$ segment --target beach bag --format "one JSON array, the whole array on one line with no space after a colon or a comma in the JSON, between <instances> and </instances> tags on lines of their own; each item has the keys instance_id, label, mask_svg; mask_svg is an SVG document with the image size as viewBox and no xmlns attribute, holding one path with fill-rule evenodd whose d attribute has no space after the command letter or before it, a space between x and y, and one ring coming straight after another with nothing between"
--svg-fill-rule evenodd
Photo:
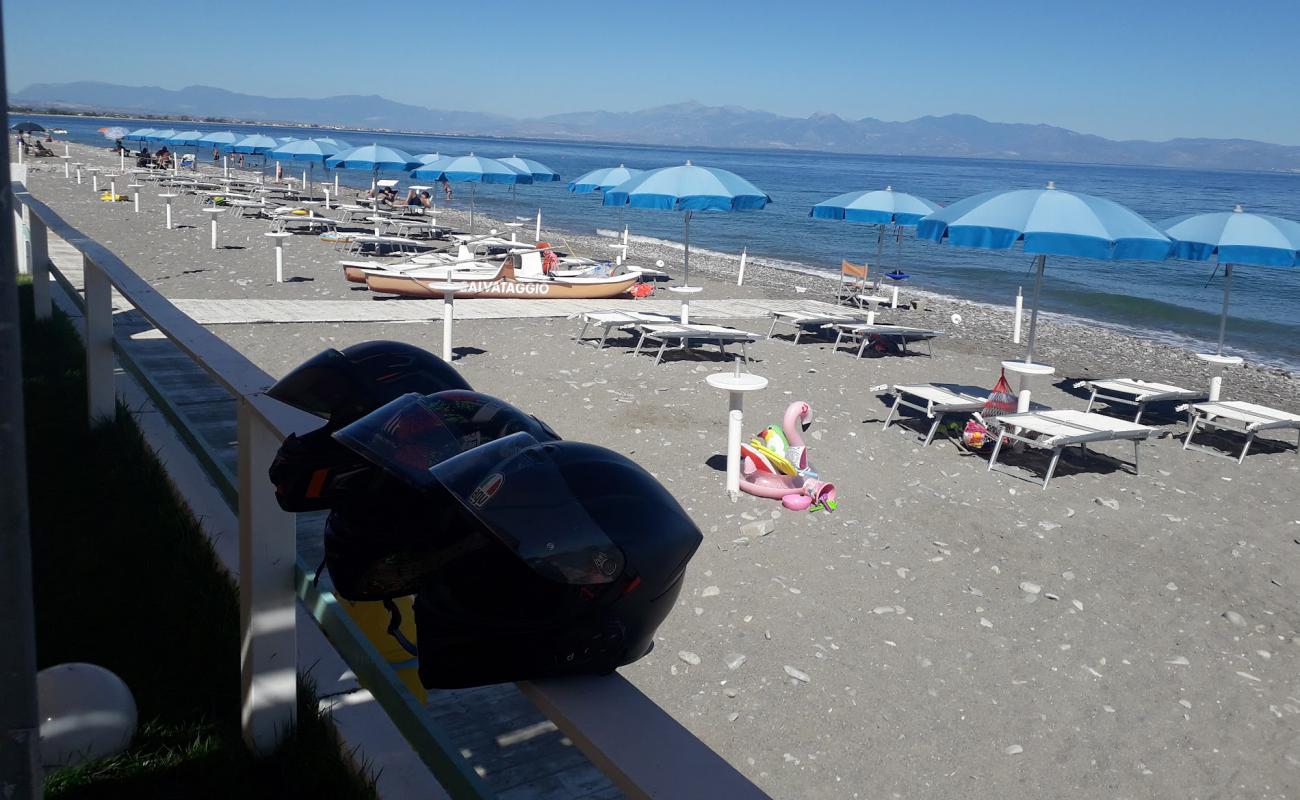
<instances>
[{"instance_id":1,"label":"beach bag","mask_svg":"<svg viewBox=\"0 0 1300 800\"><path fill-rule=\"evenodd\" d=\"M998 380L989 395L981 412L981 416L988 419L998 415L1016 413L1018 398L1009 385L1005 376L1005 371L1002 371Z\"/></svg>"},{"instance_id":2,"label":"beach bag","mask_svg":"<svg viewBox=\"0 0 1300 800\"><path fill-rule=\"evenodd\" d=\"M654 291L653 285L646 283L638 283L628 289L628 293L635 298L644 298L653 295Z\"/></svg>"},{"instance_id":3,"label":"beach bag","mask_svg":"<svg viewBox=\"0 0 1300 800\"><path fill-rule=\"evenodd\" d=\"M989 429L984 425L974 420L968 420L961 436L962 443L972 449L981 449L987 444L990 434Z\"/></svg>"}]
</instances>

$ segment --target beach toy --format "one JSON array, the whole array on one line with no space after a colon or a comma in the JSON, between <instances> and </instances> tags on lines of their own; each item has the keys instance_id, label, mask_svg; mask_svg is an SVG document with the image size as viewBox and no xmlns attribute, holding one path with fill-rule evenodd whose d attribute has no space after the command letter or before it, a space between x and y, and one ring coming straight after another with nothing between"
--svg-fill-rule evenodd
<instances>
[{"instance_id":1,"label":"beach toy","mask_svg":"<svg viewBox=\"0 0 1300 800\"><path fill-rule=\"evenodd\" d=\"M772 426L765 428L748 443L741 443L742 470L740 485L743 491L757 496L781 500L784 506L792 510L835 510L837 493L834 485L818 480L809 463L807 449L802 440L802 429L811 423L811 405L802 401L795 401L787 407L780 427Z\"/></svg>"}]
</instances>

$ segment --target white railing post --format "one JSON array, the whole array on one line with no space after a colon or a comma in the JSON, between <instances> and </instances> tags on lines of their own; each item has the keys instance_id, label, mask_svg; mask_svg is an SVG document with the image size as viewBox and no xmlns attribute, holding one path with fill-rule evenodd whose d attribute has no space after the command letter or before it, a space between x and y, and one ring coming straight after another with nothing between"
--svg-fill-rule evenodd
<instances>
[{"instance_id":1,"label":"white railing post","mask_svg":"<svg viewBox=\"0 0 1300 800\"><path fill-rule=\"evenodd\" d=\"M29 212L24 204L14 202L15 255L18 275L25 275L30 274L30 267L28 249L28 239L26 219Z\"/></svg>"},{"instance_id":2,"label":"white railing post","mask_svg":"<svg viewBox=\"0 0 1300 800\"><path fill-rule=\"evenodd\" d=\"M82 254L85 295L85 337L87 400L88 417L92 423L102 419L112 419L115 414L114 365L112 306L112 287L107 277L91 259Z\"/></svg>"},{"instance_id":3,"label":"white railing post","mask_svg":"<svg viewBox=\"0 0 1300 800\"><path fill-rule=\"evenodd\" d=\"M49 274L48 237L47 228L43 220L28 210L30 237L30 266L33 290L34 314L37 319L49 318L51 314L51 305L49 287Z\"/></svg>"},{"instance_id":4,"label":"white railing post","mask_svg":"<svg viewBox=\"0 0 1300 800\"><path fill-rule=\"evenodd\" d=\"M239 571L241 648L241 726L245 743L257 755L269 755L291 732L295 719L297 696L294 565L296 557L295 516L280 509L267 474L280 442L271 429L251 405L250 397L241 397L238 409L238 463L240 544Z\"/></svg>"}]
</instances>

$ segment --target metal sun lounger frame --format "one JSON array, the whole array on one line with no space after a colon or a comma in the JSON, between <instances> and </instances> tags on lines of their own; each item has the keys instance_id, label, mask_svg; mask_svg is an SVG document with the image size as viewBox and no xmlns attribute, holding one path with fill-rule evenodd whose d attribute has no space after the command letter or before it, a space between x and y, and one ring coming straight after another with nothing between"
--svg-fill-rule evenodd
<instances>
[{"instance_id":1,"label":"metal sun lounger frame","mask_svg":"<svg viewBox=\"0 0 1300 800\"><path fill-rule=\"evenodd\" d=\"M1189 416L1189 429L1182 448L1197 450L1219 457L1231 459L1241 464L1259 432L1289 428L1297 430L1296 453L1300 456L1300 416L1268 407L1241 401L1218 401L1190 404L1179 409L1187 408ZM1231 430L1245 435L1246 439L1240 454L1236 456L1205 446L1191 444L1191 440L1198 427L1204 427Z\"/></svg>"},{"instance_id":2,"label":"metal sun lounger frame","mask_svg":"<svg viewBox=\"0 0 1300 800\"><path fill-rule=\"evenodd\" d=\"M575 338L575 343L582 344L590 342L598 349L603 349L612 330L633 328L643 324L675 324L676 320L665 315L643 312L602 311L581 313L582 326ZM603 328L603 333L599 339L584 340L585 333L592 324Z\"/></svg>"},{"instance_id":3,"label":"metal sun lounger frame","mask_svg":"<svg viewBox=\"0 0 1300 800\"><path fill-rule=\"evenodd\" d=\"M689 349L691 341L698 340L718 344L721 353L726 356L725 344L740 343L743 361L748 365L747 345L760 338L755 334L743 330L718 326L672 323L668 324L640 324L635 326L641 335L633 352L634 356L639 355L646 340L658 341L660 345L655 360L655 365L660 364L670 341L676 340L680 343L674 349Z\"/></svg>"},{"instance_id":4,"label":"metal sun lounger frame","mask_svg":"<svg viewBox=\"0 0 1300 800\"><path fill-rule=\"evenodd\" d=\"M794 344L798 344L800 338L802 334L811 330L824 330L836 324L851 324L864 322L861 317L850 314L838 314L810 311L795 310L774 311L770 312L772 322L766 337L771 340L778 325L787 326L794 330Z\"/></svg>"},{"instance_id":5,"label":"metal sun lounger frame","mask_svg":"<svg viewBox=\"0 0 1300 800\"><path fill-rule=\"evenodd\" d=\"M926 343L929 357L933 357L932 340L943 334L938 331L896 325L857 323L832 323L829 327L833 327L838 332L832 350L838 351L842 340L847 336L852 343L856 342L858 346L856 357L861 358L872 334L898 342L904 354L909 352L907 346L909 341L922 341Z\"/></svg>"},{"instance_id":6,"label":"metal sun lounger frame","mask_svg":"<svg viewBox=\"0 0 1300 800\"><path fill-rule=\"evenodd\" d=\"M1139 423L1148 403L1157 402L1184 401L1196 401L1203 400L1207 394L1203 391L1195 391L1172 385L1124 378L1080 381L1074 384L1074 388L1088 388L1092 391L1085 411L1090 412L1094 404L1099 400L1109 403L1113 403L1136 406L1137 410L1132 422Z\"/></svg>"},{"instance_id":7,"label":"metal sun lounger frame","mask_svg":"<svg viewBox=\"0 0 1300 800\"><path fill-rule=\"evenodd\" d=\"M900 407L907 407L923 413L933 421L924 440L923 447L931 443L945 416L950 413L975 413L982 410L987 400L987 396L981 397L955 391L931 384L914 384L910 385L891 385L888 390L895 395L895 400L882 427L882 431L886 429L894 419ZM924 402L924 405L907 399L913 397Z\"/></svg>"},{"instance_id":8,"label":"metal sun lounger frame","mask_svg":"<svg viewBox=\"0 0 1300 800\"><path fill-rule=\"evenodd\" d=\"M1001 415L992 418L991 423L998 427L998 437L988 465L988 472L993 469L1004 442L1009 439L1035 447L1052 450L1052 457L1041 487L1046 489L1054 473L1063 449L1077 444L1087 454L1087 444L1104 441L1133 440L1135 449L1134 466L1135 474L1140 474L1140 445L1157 429L1094 413L1072 410L1055 410ZM1024 431L1038 434L1037 438L1024 435Z\"/></svg>"}]
</instances>

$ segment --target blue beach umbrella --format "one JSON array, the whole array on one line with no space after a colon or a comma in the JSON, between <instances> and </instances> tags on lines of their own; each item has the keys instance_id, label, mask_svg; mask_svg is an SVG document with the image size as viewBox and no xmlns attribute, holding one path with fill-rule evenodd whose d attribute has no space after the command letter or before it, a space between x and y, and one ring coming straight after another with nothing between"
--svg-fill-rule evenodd
<instances>
[{"instance_id":1,"label":"blue beach umbrella","mask_svg":"<svg viewBox=\"0 0 1300 800\"><path fill-rule=\"evenodd\" d=\"M372 171L372 193L376 184L377 174L381 171L402 171L412 169L420 165L419 161L413 156L399 149L372 144L346 150L327 159L325 163L328 168L337 168Z\"/></svg>"},{"instance_id":2,"label":"blue beach umbrella","mask_svg":"<svg viewBox=\"0 0 1300 800\"><path fill-rule=\"evenodd\" d=\"M145 141L147 135L152 133L156 130L152 128L142 128L131 132L122 137L125 140L132 140Z\"/></svg>"},{"instance_id":3,"label":"blue beach umbrella","mask_svg":"<svg viewBox=\"0 0 1300 800\"><path fill-rule=\"evenodd\" d=\"M635 176L641 174L642 170L628 168L621 164L616 167L602 168L591 171L572 181L567 184L568 191L575 193L590 193L598 191L604 192L626 182Z\"/></svg>"},{"instance_id":4,"label":"blue beach umbrella","mask_svg":"<svg viewBox=\"0 0 1300 800\"><path fill-rule=\"evenodd\" d=\"M284 144L267 154L273 160L309 163L309 171L313 172L316 164L324 164L328 158L338 152L335 146L315 139L295 140ZM305 179L303 188L308 189L311 183ZM307 171L303 172L306 179Z\"/></svg>"},{"instance_id":5,"label":"blue beach umbrella","mask_svg":"<svg viewBox=\"0 0 1300 800\"><path fill-rule=\"evenodd\" d=\"M1214 257L1224 268L1224 292L1218 339L1217 355L1222 355L1227 322L1230 292L1234 264L1286 268L1300 267L1300 223L1273 216L1245 212L1240 204L1233 211L1182 215L1156 224L1173 242L1171 257L1204 262Z\"/></svg>"},{"instance_id":6,"label":"blue beach umbrella","mask_svg":"<svg viewBox=\"0 0 1300 800\"><path fill-rule=\"evenodd\" d=\"M197 146L203 133L197 130L190 130L177 133L169 138L166 143L172 147L183 146Z\"/></svg>"},{"instance_id":7,"label":"blue beach umbrella","mask_svg":"<svg viewBox=\"0 0 1300 800\"><path fill-rule=\"evenodd\" d=\"M245 138L245 134L229 131L215 131L200 137L199 142L202 145L212 145L218 147L219 150L232 145L236 142Z\"/></svg>"},{"instance_id":8,"label":"blue beach umbrella","mask_svg":"<svg viewBox=\"0 0 1300 800\"><path fill-rule=\"evenodd\" d=\"M334 147L334 153L341 153L354 148L353 145L338 137L326 136L320 137L312 137L312 140Z\"/></svg>"},{"instance_id":9,"label":"blue beach umbrella","mask_svg":"<svg viewBox=\"0 0 1300 800\"><path fill-rule=\"evenodd\" d=\"M145 141L153 143L164 143L178 132L173 129L163 129L159 130L154 130L144 136Z\"/></svg>"},{"instance_id":10,"label":"blue beach umbrella","mask_svg":"<svg viewBox=\"0 0 1300 800\"><path fill-rule=\"evenodd\" d=\"M521 171L529 173L532 177L534 183L553 182L561 180L560 175L552 169L537 161L512 155L508 158L499 159L500 161Z\"/></svg>"},{"instance_id":11,"label":"blue beach umbrella","mask_svg":"<svg viewBox=\"0 0 1300 800\"><path fill-rule=\"evenodd\" d=\"M423 165L427 165L442 159L448 158L452 157L445 154L433 153L424 153L415 155L412 157Z\"/></svg>"},{"instance_id":12,"label":"blue beach umbrella","mask_svg":"<svg viewBox=\"0 0 1300 800\"><path fill-rule=\"evenodd\" d=\"M273 137L257 134L253 134L240 139L228 147L228 152L244 154L256 154L265 155L281 145Z\"/></svg>"},{"instance_id":13,"label":"blue beach umbrella","mask_svg":"<svg viewBox=\"0 0 1300 800\"><path fill-rule=\"evenodd\" d=\"M689 286L689 223L693 212L710 210L733 211L762 209L772 201L771 197L740 176L723 169L696 166L688 160L685 165L661 168L643 172L604 193L603 205L684 211L684 285Z\"/></svg>"},{"instance_id":14,"label":"blue beach umbrella","mask_svg":"<svg viewBox=\"0 0 1300 800\"><path fill-rule=\"evenodd\" d=\"M922 218L938 210L941 206L925 198L902 192L894 192L891 185L882 190L868 190L845 193L816 204L810 209L810 216L817 219L843 220L877 225L877 264L881 260L887 226L892 224L897 228L914 226ZM899 266L901 264L902 232L896 230Z\"/></svg>"},{"instance_id":15,"label":"blue beach umbrella","mask_svg":"<svg viewBox=\"0 0 1300 800\"><path fill-rule=\"evenodd\" d=\"M968 248L1011 249L1017 241L1023 241L1023 251L1036 255L1036 274L1026 363L1032 363L1041 286L1047 255L1064 255L1106 260L1164 260L1170 252L1171 241L1142 216L1122 205L1108 199L1056 189L1050 181L1046 189L987 192L967 198L931 214L917 222L917 237Z\"/></svg>"},{"instance_id":16,"label":"blue beach umbrella","mask_svg":"<svg viewBox=\"0 0 1300 800\"><path fill-rule=\"evenodd\" d=\"M476 186L480 183L503 184L513 185L533 182L532 175L499 160L476 156L472 153L465 156L450 156L420 166L411 172L411 178L426 180L445 180L451 182L467 182L471 184L471 204L470 233L473 233L474 226Z\"/></svg>"}]
</instances>

